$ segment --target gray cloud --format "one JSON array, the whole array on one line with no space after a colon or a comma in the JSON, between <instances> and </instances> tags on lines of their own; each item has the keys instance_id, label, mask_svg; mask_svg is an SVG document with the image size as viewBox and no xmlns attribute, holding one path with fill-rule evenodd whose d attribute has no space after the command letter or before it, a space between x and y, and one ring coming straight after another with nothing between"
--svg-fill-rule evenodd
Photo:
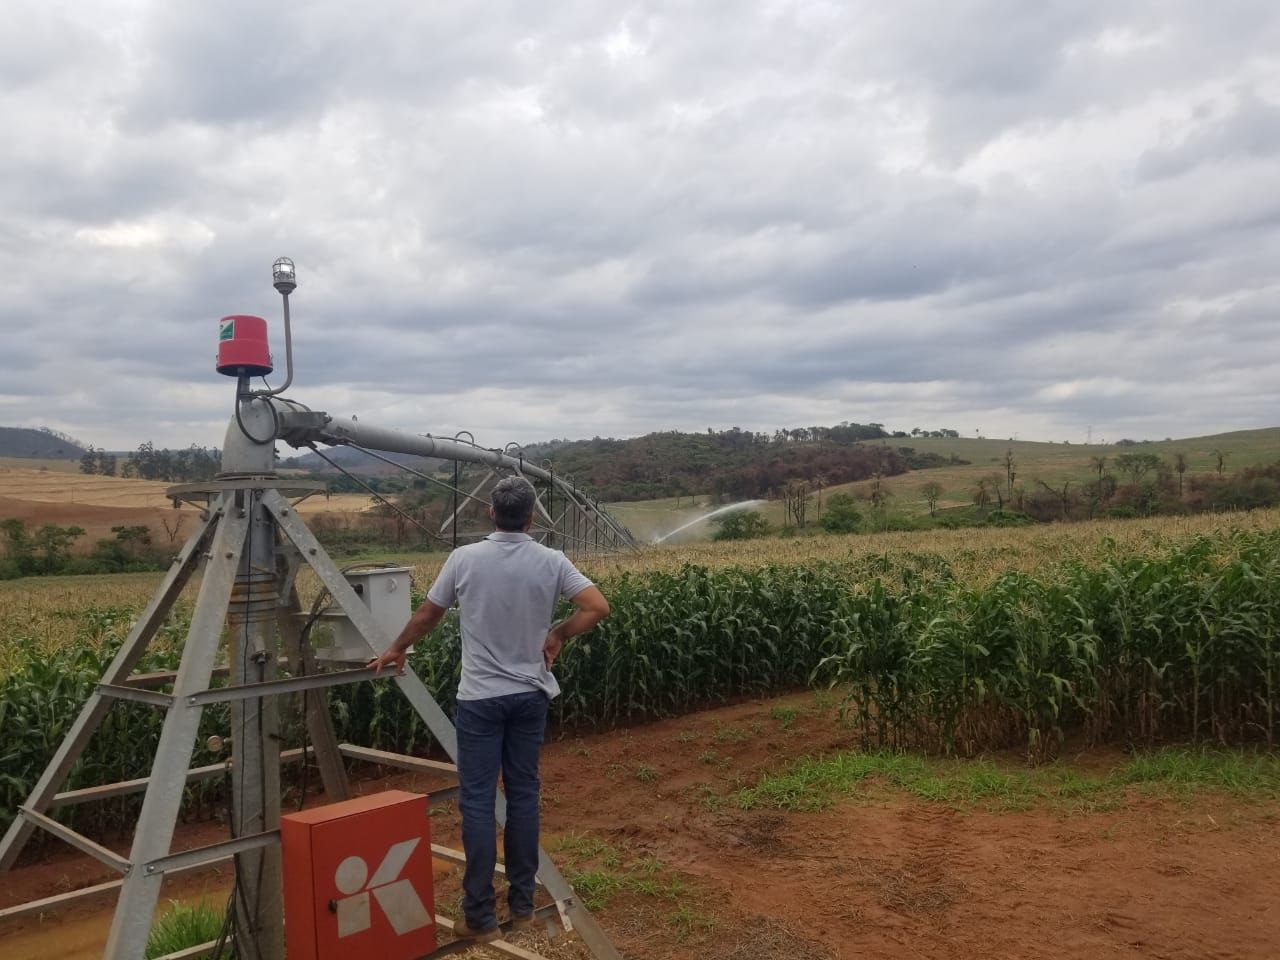
<instances>
[{"instance_id":1,"label":"gray cloud","mask_svg":"<svg viewBox=\"0 0 1280 960\"><path fill-rule=\"evenodd\" d=\"M305 14L238 2L203 8L117 1L64 7L18 0L0 46L0 211L0 422L50 425L102 445L219 443L231 386L211 370L217 317L243 311L269 317L279 367L284 355L268 265L283 252L299 261L301 285L294 299L298 397L316 406L415 431L473 429L483 442L734 425L756 429L848 419L1042 437L1196 434L1272 423L1280 188L1280 15L1260 0L1212 10L1194 2L878 4L505 4L485 9L390 2L311 5Z\"/></svg>"}]
</instances>

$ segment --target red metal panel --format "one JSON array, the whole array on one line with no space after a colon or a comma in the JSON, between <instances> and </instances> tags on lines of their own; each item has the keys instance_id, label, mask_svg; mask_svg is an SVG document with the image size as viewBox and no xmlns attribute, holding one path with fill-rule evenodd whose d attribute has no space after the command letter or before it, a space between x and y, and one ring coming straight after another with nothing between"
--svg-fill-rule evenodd
<instances>
[{"instance_id":1,"label":"red metal panel","mask_svg":"<svg viewBox=\"0 0 1280 960\"><path fill-rule=\"evenodd\" d=\"M282 817L282 842L284 847L286 930L290 960L343 960L355 956L375 956L380 960L413 960L436 949L429 825L426 796L400 791L389 791Z\"/></svg>"}]
</instances>

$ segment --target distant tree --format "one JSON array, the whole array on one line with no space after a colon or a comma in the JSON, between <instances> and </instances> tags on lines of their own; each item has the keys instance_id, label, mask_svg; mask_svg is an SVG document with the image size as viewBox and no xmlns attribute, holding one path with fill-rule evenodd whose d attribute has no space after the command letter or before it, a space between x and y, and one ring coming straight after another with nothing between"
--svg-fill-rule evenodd
<instances>
[{"instance_id":1,"label":"distant tree","mask_svg":"<svg viewBox=\"0 0 1280 960\"><path fill-rule=\"evenodd\" d=\"M117 468L117 457L101 448L98 448L96 456L98 474L105 476L115 476Z\"/></svg>"},{"instance_id":2,"label":"distant tree","mask_svg":"<svg viewBox=\"0 0 1280 960\"><path fill-rule=\"evenodd\" d=\"M91 475L98 473L98 456L93 447L89 446L85 450L79 461L79 469L82 474Z\"/></svg>"},{"instance_id":3,"label":"distant tree","mask_svg":"<svg viewBox=\"0 0 1280 960\"><path fill-rule=\"evenodd\" d=\"M124 544L140 547L150 546L152 541L149 527L145 525L124 525L111 528L117 539Z\"/></svg>"},{"instance_id":4,"label":"distant tree","mask_svg":"<svg viewBox=\"0 0 1280 960\"><path fill-rule=\"evenodd\" d=\"M1090 457L1090 461L1091 467L1096 471L1099 482L1101 481L1106 466L1107 460L1106 456L1099 455Z\"/></svg>"},{"instance_id":5,"label":"distant tree","mask_svg":"<svg viewBox=\"0 0 1280 960\"><path fill-rule=\"evenodd\" d=\"M168 537L168 543L174 543L185 521L185 515L181 513L177 513L172 521L162 518L162 525Z\"/></svg>"},{"instance_id":6,"label":"distant tree","mask_svg":"<svg viewBox=\"0 0 1280 960\"><path fill-rule=\"evenodd\" d=\"M10 570L5 576L18 577L36 573L36 567L31 538L23 521L16 518L0 520L0 531L3 535L4 553L6 565Z\"/></svg>"},{"instance_id":7,"label":"distant tree","mask_svg":"<svg viewBox=\"0 0 1280 960\"><path fill-rule=\"evenodd\" d=\"M928 506L931 517L936 517L936 510L937 504L941 496L943 489L937 481L928 481L921 488L921 492Z\"/></svg>"},{"instance_id":8,"label":"distant tree","mask_svg":"<svg viewBox=\"0 0 1280 960\"><path fill-rule=\"evenodd\" d=\"M1180 452L1174 454L1174 469L1178 476L1178 488L1179 498L1181 499L1183 495L1184 475L1188 468L1188 463L1186 455Z\"/></svg>"},{"instance_id":9,"label":"distant tree","mask_svg":"<svg viewBox=\"0 0 1280 960\"><path fill-rule=\"evenodd\" d=\"M802 480L791 480L784 485L781 491L785 509L786 525L793 523L798 528L804 528L810 484Z\"/></svg>"},{"instance_id":10,"label":"distant tree","mask_svg":"<svg viewBox=\"0 0 1280 960\"><path fill-rule=\"evenodd\" d=\"M1015 466L1016 466L1012 450L1010 446L1006 451L1004 463L1006 473L1007 489L1008 497L1012 497L1014 479L1016 478Z\"/></svg>"},{"instance_id":11,"label":"distant tree","mask_svg":"<svg viewBox=\"0 0 1280 960\"><path fill-rule=\"evenodd\" d=\"M1047 491L1060 501L1061 509L1061 517L1064 521L1068 519L1069 497L1070 480L1064 482L1062 489L1059 491L1042 480L1039 480L1038 483Z\"/></svg>"},{"instance_id":12,"label":"distant tree","mask_svg":"<svg viewBox=\"0 0 1280 960\"><path fill-rule=\"evenodd\" d=\"M1002 486L1002 481L999 475L993 474L985 478L989 494L994 495L997 501L997 509L1003 510L1004 506L1004 494Z\"/></svg>"},{"instance_id":13,"label":"distant tree","mask_svg":"<svg viewBox=\"0 0 1280 960\"><path fill-rule=\"evenodd\" d=\"M829 497L826 512L821 518L819 522L823 529L831 533L851 533L857 531L861 518L857 509L856 500L847 494L837 493Z\"/></svg>"},{"instance_id":14,"label":"distant tree","mask_svg":"<svg viewBox=\"0 0 1280 960\"><path fill-rule=\"evenodd\" d=\"M975 482L973 501L980 512L985 512L987 506L990 500L990 477L980 477Z\"/></svg>"},{"instance_id":15,"label":"distant tree","mask_svg":"<svg viewBox=\"0 0 1280 960\"><path fill-rule=\"evenodd\" d=\"M883 526L887 529L888 521L888 501L893 494L883 484L881 473L876 473L873 479L871 488L868 495L873 511L877 514Z\"/></svg>"},{"instance_id":16,"label":"distant tree","mask_svg":"<svg viewBox=\"0 0 1280 960\"><path fill-rule=\"evenodd\" d=\"M86 533L83 528L76 526L63 527L52 523L44 523L36 531L32 539L32 545L36 560L38 571L42 573L55 573L62 569L69 558L72 545L76 539Z\"/></svg>"},{"instance_id":17,"label":"distant tree","mask_svg":"<svg viewBox=\"0 0 1280 960\"><path fill-rule=\"evenodd\" d=\"M1215 458L1217 474L1220 478L1223 475L1228 454L1224 451L1216 448L1212 453Z\"/></svg>"},{"instance_id":18,"label":"distant tree","mask_svg":"<svg viewBox=\"0 0 1280 960\"><path fill-rule=\"evenodd\" d=\"M1122 454L1115 458L1116 467L1121 473L1130 477L1132 485L1136 487L1147 473L1158 468L1161 462L1159 456L1154 454L1128 454Z\"/></svg>"},{"instance_id":19,"label":"distant tree","mask_svg":"<svg viewBox=\"0 0 1280 960\"><path fill-rule=\"evenodd\" d=\"M719 526L712 539L717 541L751 539L762 537L768 534L769 526L764 517L757 511L736 511L714 519L713 522Z\"/></svg>"}]
</instances>

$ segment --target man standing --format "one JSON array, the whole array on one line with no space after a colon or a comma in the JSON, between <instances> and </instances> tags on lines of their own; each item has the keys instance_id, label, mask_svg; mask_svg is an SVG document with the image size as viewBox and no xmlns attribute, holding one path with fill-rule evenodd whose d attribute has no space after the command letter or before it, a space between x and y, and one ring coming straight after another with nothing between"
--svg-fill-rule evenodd
<instances>
[{"instance_id":1,"label":"man standing","mask_svg":"<svg viewBox=\"0 0 1280 960\"><path fill-rule=\"evenodd\" d=\"M456 715L459 802L466 859L463 907L466 920L453 928L456 936L486 942L499 937L493 876L496 863L495 791L500 770L508 807L504 846L510 912L515 929L531 923L539 843L539 756L550 700L559 694L559 686L550 669L564 642L588 630L608 615L610 606L600 591L559 551L547 549L528 535L537 496L530 482L520 477L507 477L494 488L490 513L496 532L451 553L426 598L389 649L370 664L378 669L393 664L402 673L407 649L436 627L447 610L457 601L460 609L462 664ZM563 595L576 609L565 621L548 629L558 601Z\"/></svg>"}]
</instances>

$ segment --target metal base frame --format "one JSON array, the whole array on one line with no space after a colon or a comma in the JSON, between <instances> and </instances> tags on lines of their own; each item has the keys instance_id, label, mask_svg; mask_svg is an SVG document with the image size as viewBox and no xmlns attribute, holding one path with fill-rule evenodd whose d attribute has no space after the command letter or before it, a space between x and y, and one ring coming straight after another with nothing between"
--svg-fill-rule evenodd
<instances>
[{"instance_id":1,"label":"metal base frame","mask_svg":"<svg viewBox=\"0 0 1280 960\"><path fill-rule=\"evenodd\" d=\"M42 828L119 871L123 879L87 889L85 897L120 890L104 956L108 960L141 960L165 876L236 859L237 868L269 880L279 857L278 804L257 811L261 830L207 847L173 854L172 840L187 780L207 772L189 770L204 705L222 700L254 706L266 716L270 697L372 678L366 668L315 673L310 649L298 631L298 599L292 583L302 563L310 567L364 640L372 657L392 642L276 484L266 477L253 484L236 481L211 494L206 512L68 732L0 844L0 872L10 869L35 828ZM48 812L71 795L58 792L115 699L145 702L167 711L149 778L77 791L77 800L145 789L145 796L127 860L48 817ZM278 541L278 625L293 679L247 682L233 672L231 686L211 688L218 648L246 551L251 551L254 518L270 523ZM154 679L132 672L194 573L203 566L203 575L181 661L168 694L153 692ZM575 930L598 960L620 960L620 955L544 850L539 852L538 883L555 902L539 914L558 919L565 930ZM328 797L341 800L349 792L342 769L342 755L408 766L434 763L335 742L330 716L311 699L305 719ZM457 760L455 728L418 676L410 668L393 680L451 759ZM237 944L241 957L282 960L283 948L269 916L260 942ZM279 779L279 740L250 758L263 757L264 796ZM528 958L536 955L500 941L489 945L508 955ZM277 650L259 650L259 661L274 671ZM506 825L506 800L499 789L496 808L499 824ZM279 890L267 897L269 915L277 910ZM29 903L3 911L14 916L37 906ZM459 859L457 852L439 848L432 851L446 859ZM456 953L460 948L447 943L436 954ZM442 930L452 927L445 918L436 918Z\"/></svg>"}]
</instances>

